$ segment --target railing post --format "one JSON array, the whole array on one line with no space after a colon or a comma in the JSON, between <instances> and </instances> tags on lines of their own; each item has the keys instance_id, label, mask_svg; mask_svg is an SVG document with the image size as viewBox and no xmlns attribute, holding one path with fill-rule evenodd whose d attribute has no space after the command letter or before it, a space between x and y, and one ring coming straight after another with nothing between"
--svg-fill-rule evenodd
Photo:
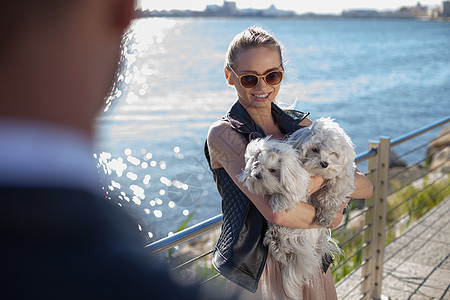
<instances>
[{"instance_id":1,"label":"railing post","mask_svg":"<svg viewBox=\"0 0 450 300\"><path fill-rule=\"evenodd\" d=\"M363 251L363 259L362 278L364 281L361 286L361 294L364 295L363 299L381 299L381 293L385 239L386 216L387 208L388 178L390 146L390 139L386 137L381 137L379 142L369 142L369 150L377 149L377 155L368 159L368 178L372 183L374 187L373 196L367 200L367 206L373 208L368 210L365 217L366 225L372 226L365 232L364 239L366 246Z\"/></svg>"},{"instance_id":2,"label":"railing post","mask_svg":"<svg viewBox=\"0 0 450 300\"><path fill-rule=\"evenodd\" d=\"M377 191L375 201L376 212L375 210L376 218L374 232L375 245L374 270L372 296L373 299L380 299L381 297L382 280L383 270L383 263L385 244L385 233L386 223L388 187L389 173L390 138L381 136L378 151L378 169Z\"/></svg>"},{"instance_id":3,"label":"railing post","mask_svg":"<svg viewBox=\"0 0 450 300\"><path fill-rule=\"evenodd\" d=\"M371 299L374 273L375 241L376 204L377 195L379 190L378 181L379 142L369 142L369 151L377 148L377 154L374 156L368 159L368 179L372 182L374 189L372 197L368 199L367 198L366 207L373 207L367 211L365 215L365 224L371 226L364 232L364 243L366 246L363 250L363 255L362 280L364 280L361 285L361 295L364 295L363 299Z\"/></svg>"}]
</instances>

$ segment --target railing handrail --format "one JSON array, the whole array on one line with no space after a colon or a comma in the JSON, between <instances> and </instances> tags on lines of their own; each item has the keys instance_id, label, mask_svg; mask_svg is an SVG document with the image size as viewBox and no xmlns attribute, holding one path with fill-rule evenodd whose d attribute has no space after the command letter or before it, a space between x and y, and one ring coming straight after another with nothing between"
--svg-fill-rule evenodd
<instances>
[{"instance_id":1,"label":"railing handrail","mask_svg":"<svg viewBox=\"0 0 450 300\"><path fill-rule=\"evenodd\" d=\"M153 255L163 252L176 246L189 241L200 236L201 235L219 227L220 227L223 221L222 214L218 215L206 220L192 226L174 234L154 242L146 246L145 247L148 252ZM391 140L391 147L398 145L426 132L438 127L450 121L450 117L446 117L429 125L423 127L401 136L395 139ZM372 149L356 155L355 163L360 163L376 155L377 153L377 149Z\"/></svg>"},{"instance_id":2,"label":"railing handrail","mask_svg":"<svg viewBox=\"0 0 450 300\"><path fill-rule=\"evenodd\" d=\"M363 152L356 156L355 160L355 164L357 164L369 159L371 157L375 156L377 153L377 149L374 149L370 150Z\"/></svg>"},{"instance_id":3,"label":"railing handrail","mask_svg":"<svg viewBox=\"0 0 450 300\"><path fill-rule=\"evenodd\" d=\"M194 225L172 235L154 242L146 246L145 247L147 251L154 255L163 252L183 243L184 243L193 239L216 228L220 227L223 221L222 214L216 216Z\"/></svg>"},{"instance_id":4,"label":"railing handrail","mask_svg":"<svg viewBox=\"0 0 450 300\"><path fill-rule=\"evenodd\" d=\"M391 140L391 147L393 147L397 145L407 141L413 138L426 132L436 128L450 121L450 117L447 117L428 125L396 138Z\"/></svg>"}]
</instances>

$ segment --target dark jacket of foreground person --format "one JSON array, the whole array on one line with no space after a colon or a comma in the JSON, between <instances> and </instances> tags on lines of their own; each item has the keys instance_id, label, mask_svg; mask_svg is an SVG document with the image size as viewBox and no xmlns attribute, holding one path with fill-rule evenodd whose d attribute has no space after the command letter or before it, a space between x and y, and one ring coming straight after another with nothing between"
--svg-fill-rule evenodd
<instances>
[{"instance_id":1,"label":"dark jacket of foreground person","mask_svg":"<svg viewBox=\"0 0 450 300\"><path fill-rule=\"evenodd\" d=\"M200 299L199 287L176 287L163 266L150 259L141 249L136 229L133 223L119 208L104 200L81 190L60 188L17 188L2 186L0 190L1 207L0 212L0 235L2 240L0 250L0 299L7 299Z\"/></svg>"}]
</instances>

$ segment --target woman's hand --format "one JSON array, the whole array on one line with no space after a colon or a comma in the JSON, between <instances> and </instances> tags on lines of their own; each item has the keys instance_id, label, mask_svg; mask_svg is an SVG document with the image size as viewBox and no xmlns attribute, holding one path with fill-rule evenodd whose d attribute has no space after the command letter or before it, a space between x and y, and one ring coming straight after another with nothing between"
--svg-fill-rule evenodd
<instances>
[{"instance_id":1,"label":"woman's hand","mask_svg":"<svg viewBox=\"0 0 450 300\"><path fill-rule=\"evenodd\" d=\"M358 199L364 199L371 198L373 193L373 186L371 182L368 179L357 167L355 171L354 183L355 187L354 191L350 196L351 198Z\"/></svg>"},{"instance_id":2,"label":"woman's hand","mask_svg":"<svg viewBox=\"0 0 450 300\"><path fill-rule=\"evenodd\" d=\"M343 212L344 210L351 198L349 197L348 197L346 202L342 204L339 210L337 211L336 212L336 216L334 220L331 223L328 228L335 228L340 225L341 222L343 218Z\"/></svg>"},{"instance_id":3,"label":"woman's hand","mask_svg":"<svg viewBox=\"0 0 450 300\"><path fill-rule=\"evenodd\" d=\"M308 185L307 192L307 196L309 196L319 190L322 186L325 181L326 180L322 177L317 175L313 175L312 177L311 175Z\"/></svg>"},{"instance_id":4,"label":"woman's hand","mask_svg":"<svg viewBox=\"0 0 450 300\"><path fill-rule=\"evenodd\" d=\"M355 174L355 182L354 180L355 189L353 193L348 197L346 202L341 206L340 210L336 212L336 218L332 222L328 228L335 228L340 225L343 217L343 212L348 203L351 198L360 199L366 199L372 197L373 189L372 183L368 180L366 176L356 167Z\"/></svg>"}]
</instances>

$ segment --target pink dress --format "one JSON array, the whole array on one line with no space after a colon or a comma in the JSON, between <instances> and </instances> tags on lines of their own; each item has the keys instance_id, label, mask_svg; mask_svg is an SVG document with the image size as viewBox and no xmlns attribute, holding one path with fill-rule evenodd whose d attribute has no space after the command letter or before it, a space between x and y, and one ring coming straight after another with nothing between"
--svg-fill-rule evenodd
<instances>
[{"instance_id":1,"label":"pink dress","mask_svg":"<svg viewBox=\"0 0 450 300\"><path fill-rule=\"evenodd\" d=\"M246 299L281 300L293 300L287 297L283 290L280 266L279 262L274 259L270 253L269 253L265 267L262 274L257 292L254 294L238 286L233 283L229 282L228 288L239 294L239 299L248 300ZM332 275L330 268L325 275L321 269L319 269L311 284L302 286L299 290L299 295L294 299L297 300L337 300L336 290Z\"/></svg>"}]
</instances>

